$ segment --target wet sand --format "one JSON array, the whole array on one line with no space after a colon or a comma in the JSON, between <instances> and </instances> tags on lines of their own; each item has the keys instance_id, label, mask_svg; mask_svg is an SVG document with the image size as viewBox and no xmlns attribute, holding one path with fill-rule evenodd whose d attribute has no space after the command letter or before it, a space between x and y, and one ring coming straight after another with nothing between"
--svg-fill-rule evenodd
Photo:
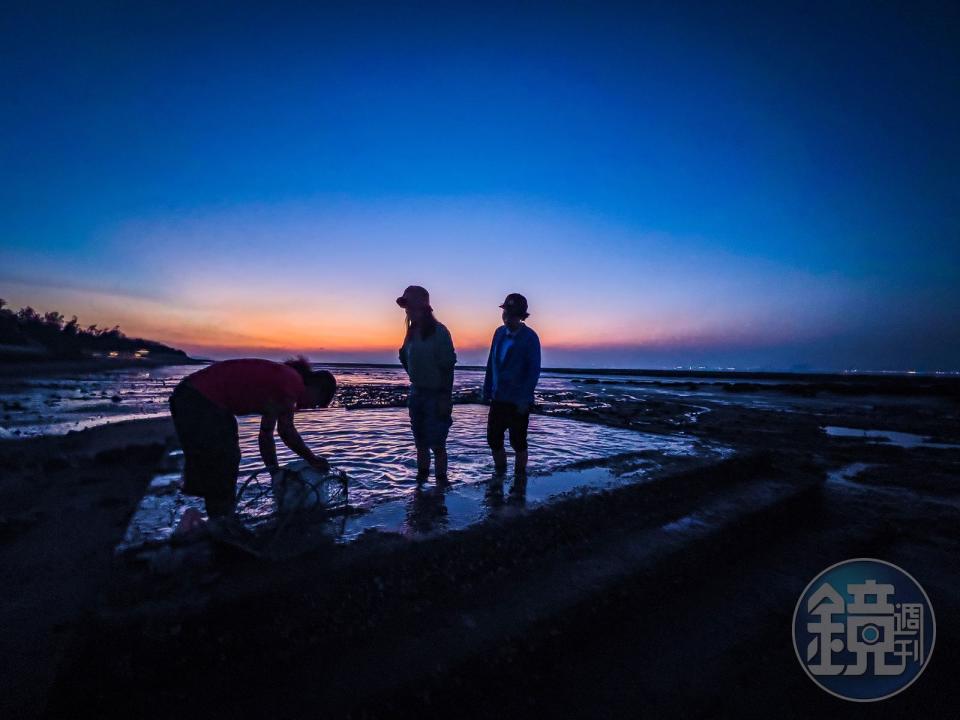
<instances>
[{"instance_id":1,"label":"wet sand","mask_svg":"<svg viewBox=\"0 0 960 720\"><path fill-rule=\"evenodd\" d=\"M82 616L93 611L114 570L111 543L121 535L174 431L169 419L129 421L59 437L0 442L0 565L3 569L0 600L0 704L17 713L5 716L34 715L42 708L65 647L82 623Z\"/></svg>"},{"instance_id":2,"label":"wet sand","mask_svg":"<svg viewBox=\"0 0 960 720\"><path fill-rule=\"evenodd\" d=\"M565 717L957 717L960 691L952 676L960 658L960 579L953 567L960 545L960 450L922 443L906 448L868 437L826 435L825 425L909 433L947 445L960 442L960 409L952 392L910 394L903 384L889 392L875 387L867 399L822 392L781 409L720 401L697 390L637 400L592 398L580 406L543 397L543 410L589 422L656 432L689 434L736 449L735 457L697 468L665 468L649 481L527 508L504 502L501 511L476 526L414 540L387 532L369 532L347 547L330 542L286 561L260 561L202 541L185 544L152 561L113 560L113 549L150 477L162 468L170 430L167 421L142 421L59 438L2 444L4 519L0 553L6 574L3 599L5 701L22 711L106 717L165 717L201 711L210 716L506 717L553 714ZM833 562L858 556L879 557L903 566L920 581L931 598L939 625L934 659L916 684L896 698L863 707L828 696L806 677L795 657L788 628L797 598L810 578ZM624 472L641 459L625 457L611 464Z\"/></svg>"}]
</instances>

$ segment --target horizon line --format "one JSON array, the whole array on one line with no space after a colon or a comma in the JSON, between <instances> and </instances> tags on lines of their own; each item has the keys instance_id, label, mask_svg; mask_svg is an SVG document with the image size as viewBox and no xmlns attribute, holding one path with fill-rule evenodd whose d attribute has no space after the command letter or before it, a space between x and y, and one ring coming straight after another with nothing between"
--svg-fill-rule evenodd
<instances>
[{"instance_id":1,"label":"horizon line","mask_svg":"<svg viewBox=\"0 0 960 720\"><path fill-rule=\"evenodd\" d=\"M841 375L849 377L920 376L925 377L960 376L960 370L873 369L868 370L844 368L804 369L793 370L784 368L736 367L699 366L677 366L670 368L626 367L541 367L541 373L572 374L590 373L600 375L626 374L631 375L670 376L675 375L698 376L719 376L742 375L774 377L778 376L791 377ZM311 365L344 368L369 368L402 369L400 363L349 361L321 361L309 360ZM456 370L485 371L485 365L463 364L454 366ZM213 363L218 361L211 358L191 358L200 361Z\"/></svg>"}]
</instances>

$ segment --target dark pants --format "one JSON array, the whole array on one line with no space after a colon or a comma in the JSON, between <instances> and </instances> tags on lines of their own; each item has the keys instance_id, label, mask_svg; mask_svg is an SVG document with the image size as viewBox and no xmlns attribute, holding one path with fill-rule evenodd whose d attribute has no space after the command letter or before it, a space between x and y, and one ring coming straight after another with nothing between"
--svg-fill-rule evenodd
<instances>
[{"instance_id":1,"label":"dark pants","mask_svg":"<svg viewBox=\"0 0 960 720\"><path fill-rule=\"evenodd\" d=\"M527 440L529 421L529 413L519 411L514 403L491 401L487 425L487 439L489 447L496 452L504 449L504 433L509 430L509 442L514 451L523 451L527 449Z\"/></svg>"},{"instance_id":2,"label":"dark pants","mask_svg":"<svg viewBox=\"0 0 960 720\"><path fill-rule=\"evenodd\" d=\"M217 406L187 382L183 380L175 389L170 399L170 406L174 424L184 454L183 493L204 498L208 515L212 517L233 514L236 500L235 495L241 455L236 418L233 414Z\"/></svg>"}]
</instances>

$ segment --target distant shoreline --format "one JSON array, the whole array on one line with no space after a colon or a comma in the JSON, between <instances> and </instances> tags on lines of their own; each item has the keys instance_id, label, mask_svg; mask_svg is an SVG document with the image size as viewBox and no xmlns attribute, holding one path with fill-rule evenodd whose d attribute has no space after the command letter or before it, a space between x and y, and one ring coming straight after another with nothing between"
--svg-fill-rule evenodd
<instances>
[{"instance_id":1,"label":"distant shoreline","mask_svg":"<svg viewBox=\"0 0 960 720\"><path fill-rule=\"evenodd\" d=\"M541 372L554 374L643 377L687 378L708 378L742 380L784 380L817 381L840 379L845 381L884 382L898 383L906 380L927 380L960 381L960 371L941 373L898 371L807 371L803 372L783 371L653 369L619 368L559 368L543 367ZM400 369L401 365L397 363L331 362L313 361L312 364L340 368L369 368ZM481 365L456 365L457 370L485 371L485 367Z\"/></svg>"},{"instance_id":2,"label":"distant shoreline","mask_svg":"<svg viewBox=\"0 0 960 720\"><path fill-rule=\"evenodd\" d=\"M166 359L124 358L120 359L94 358L83 360L36 360L29 362L0 362L0 377L29 377L63 373L82 372L96 372L141 367L148 369L181 365L195 365L210 364L209 360L185 357Z\"/></svg>"},{"instance_id":3,"label":"distant shoreline","mask_svg":"<svg viewBox=\"0 0 960 720\"><path fill-rule=\"evenodd\" d=\"M927 373L899 371L871 371L867 372L835 371L812 372L729 370L642 369L634 368L584 368L544 367L542 373L560 375L580 376L714 380L742 383L753 381L782 381L806 383L830 383L841 382L847 384L872 385L878 388L937 387L938 394L946 390L960 393L960 372L938 373ZM65 373L110 371L140 367L146 369L184 365L205 365L216 361L210 359L187 357L164 358L93 358L82 360L52 360L25 362L0 362L0 377L32 377ZM402 366L397 363L337 362L313 361L313 365L334 368L373 368L399 370ZM457 370L482 372L486 368L481 365L457 365Z\"/></svg>"}]
</instances>

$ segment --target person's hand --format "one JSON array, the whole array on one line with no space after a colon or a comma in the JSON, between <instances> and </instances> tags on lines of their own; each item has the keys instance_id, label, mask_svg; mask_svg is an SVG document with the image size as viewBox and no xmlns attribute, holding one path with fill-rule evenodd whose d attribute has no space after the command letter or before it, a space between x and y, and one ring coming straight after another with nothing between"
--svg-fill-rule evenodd
<instances>
[{"instance_id":1,"label":"person's hand","mask_svg":"<svg viewBox=\"0 0 960 720\"><path fill-rule=\"evenodd\" d=\"M318 458L308 461L311 467L325 474L330 472L330 466L328 461L324 458Z\"/></svg>"}]
</instances>

